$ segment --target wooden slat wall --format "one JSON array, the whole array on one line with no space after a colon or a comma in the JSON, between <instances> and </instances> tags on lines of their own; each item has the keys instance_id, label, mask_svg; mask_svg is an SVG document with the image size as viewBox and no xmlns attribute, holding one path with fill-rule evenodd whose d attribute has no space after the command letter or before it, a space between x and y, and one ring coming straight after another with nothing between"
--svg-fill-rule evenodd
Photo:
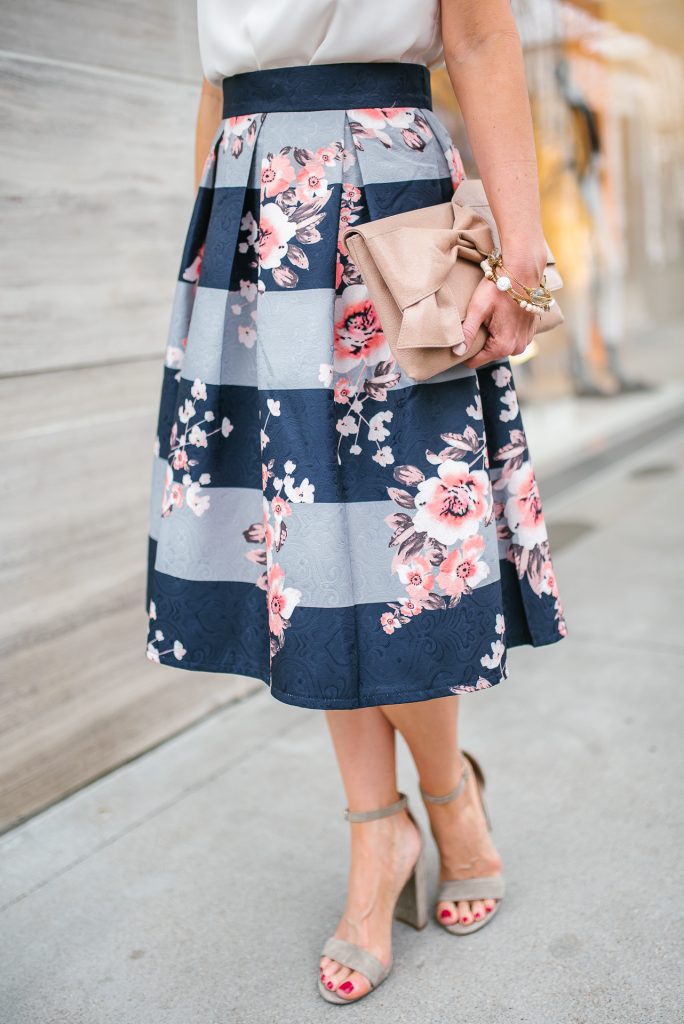
<instances>
[{"instance_id":1,"label":"wooden slat wall","mask_svg":"<svg viewBox=\"0 0 684 1024\"><path fill-rule=\"evenodd\" d=\"M0 125L0 214L4 228L0 272L0 400L5 454L0 519L0 830L151 746L216 707L263 683L164 668L145 660L144 578L150 470L164 347L181 248L193 201L193 133L200 78L194 0L150 0L146 3L62 0L13 0L0 6Z\"/></svg>"}]
</instances>

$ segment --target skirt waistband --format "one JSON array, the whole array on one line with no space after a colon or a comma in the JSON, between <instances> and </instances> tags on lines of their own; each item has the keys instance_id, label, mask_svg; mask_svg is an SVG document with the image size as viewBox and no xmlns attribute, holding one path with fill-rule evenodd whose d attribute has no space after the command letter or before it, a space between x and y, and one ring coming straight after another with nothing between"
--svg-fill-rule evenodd
<instances>
[{"instance_id":1,"label":"skirt waistband","mask_svg":"<svg viewBox=\"0 0 684 1024\"><path fill-rule=\"evenodd\" d=\"M258 113L402 106L432 109L430 78L428 70L424 65L405 62L351 62L317 65L302 65L240 73L223 79L223 118Z\"/></svg>"}]
</instances>

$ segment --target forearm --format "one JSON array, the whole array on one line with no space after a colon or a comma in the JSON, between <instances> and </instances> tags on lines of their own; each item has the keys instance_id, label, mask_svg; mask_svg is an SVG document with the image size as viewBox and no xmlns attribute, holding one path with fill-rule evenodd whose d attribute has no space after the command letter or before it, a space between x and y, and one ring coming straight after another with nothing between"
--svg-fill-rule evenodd
<instances>
[{"instance_id":1,"label":"forearm","mask_svg":"<svg viewBox=\"0 0 684 1024\"><path fill-rule=\"evenodd\" d=\"M203 78L197 116L195 138L195 187L199 187L205 163L213 139L222 117L222 106L223 102L222 91Z\"/></svg>"},{"instance_id":2,"label":"forearm","mask_svg":"<svg viewBox=\"0 0 684 1024\"><path fill-rule=\"evenodd\" d=\"M533 281L540 278L547 259L540 213L538 174L530 107L520 40L507 0L448 0L443 6L445 63L462 112L469 141L499 232L504 263Z\"/></svg>"}]
</instances>

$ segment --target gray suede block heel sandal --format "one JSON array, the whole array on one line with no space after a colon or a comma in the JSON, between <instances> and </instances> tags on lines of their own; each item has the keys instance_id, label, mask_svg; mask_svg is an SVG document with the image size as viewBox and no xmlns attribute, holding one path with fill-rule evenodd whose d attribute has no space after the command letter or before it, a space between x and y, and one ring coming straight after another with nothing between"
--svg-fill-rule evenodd
<instances>
[{"instance_id":1,"label":"gray suede block heel sandal","mask_svg":"<svg viewBox=\"0 0 684 1024\"><path fill-rule=\"evenodd\" d=\"M404 885L395 903L394 918L402 921L419 930L424 928L428 921L428 904L425 847L422 829L410 811L406 795L400 792L398 801L385 807L366 812L351 812L345 809L345 819L351 822L364 822L388 816L406 808L409 817L418 830L421 841L420 850L410 876ZM319 977L318 985L321 995L329 1002L337 1004L348 1004L358 1002L379 986L388 976L392 967L392 961L387 968L371 952L356 944L333 936L327 938L320 956L327 956L349 968L358 971L368 979L371 988L364 995L351 999L343 998L325 987Z\"/></svg>"},{"instance_id":2,"label":"gray suede block heel sandal","mask_svg":"<svg viewBox=\"0 0 684 1024\"><path fill-rule=\"evenodd\" d=\"M497 901L494 907L482 920L466 925L459 923L445 924L439 920L440 925L453 934L464 935L478 930L490 922L498 910L504 895L505 886L503 874L490 876L445 880L439 883L436 901L468 901L493 899ZM463 772L458 784L451 792L441 796L431 796L420 787L421 795L426 803L443 804L459 798L467 783L471 768L478 785L478 794L489 832L493 829L483 796L485 777L480 765L473 755L461 751L463 766Z\"/></svg>"}]
</instances>

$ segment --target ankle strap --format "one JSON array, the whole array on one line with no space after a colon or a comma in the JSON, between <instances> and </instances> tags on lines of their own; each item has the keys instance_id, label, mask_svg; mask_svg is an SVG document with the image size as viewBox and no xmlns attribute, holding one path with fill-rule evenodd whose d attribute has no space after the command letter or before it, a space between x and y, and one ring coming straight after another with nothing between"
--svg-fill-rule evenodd
<instances>
[{"instance_id":1,"label":"ankle strap","mask_svg":"<svg viewBox=\"0 0 684 1024\"><path fill-rule=\"evenodd\" d=\"M391 804L381 808L364 812L351 812L347 807L344 812L344 816L347 821L354 822L363 822L381 818L391 815L407 807L407 797L404 793L400 793L397 801Z\"/></svg>"},{"instance_id":2,"label":"ankle strap","mask_svg":"<svg viewBox=\"0 0 684 1024\"><path fill-rule=\"evenodd\" d=\"M461 759L463 768L461 777L455 788L447 794L440 796L432 796L428 794L420 787L421 795L426 802L436 804L444 804L457 798L462 791L469 777L469 772L467 760L461 752Z\"/></svg>"}]
</instances>

